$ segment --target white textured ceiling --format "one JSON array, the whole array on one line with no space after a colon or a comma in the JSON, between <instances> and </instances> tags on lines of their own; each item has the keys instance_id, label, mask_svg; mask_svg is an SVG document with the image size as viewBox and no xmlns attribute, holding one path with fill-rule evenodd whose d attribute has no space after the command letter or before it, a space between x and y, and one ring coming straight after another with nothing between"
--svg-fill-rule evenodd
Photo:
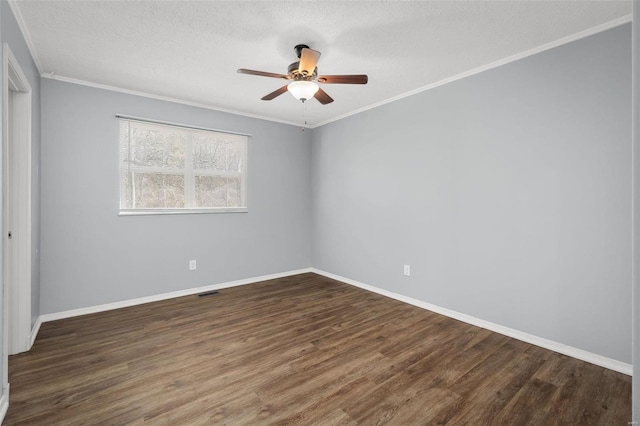
<instances>
[{"instance_id":1,"label":"white textured ceiling","mask_svg":"<svg viewBox=\"0 0 640 426\"><path fill-rule=\"evenodd\" d=\"M296 60L293 47L304 42L322 53L318 66L320 74L368 73L369 85L322 85L336 101L324 106L311 99L306 105L307 122L313 126L468 71L625 17L631 13L631 1L423 1L419 2L367 1L316 2L250 1L48 1L18 1L13 3L31 41L43 73L163 96L292 123L303 123L303 105L287 93L271 101L260 101L261 97L284 84L281 80L237 74L235 69L248 68L286 74L288 64Z\"/></svg>"}]
</instances>

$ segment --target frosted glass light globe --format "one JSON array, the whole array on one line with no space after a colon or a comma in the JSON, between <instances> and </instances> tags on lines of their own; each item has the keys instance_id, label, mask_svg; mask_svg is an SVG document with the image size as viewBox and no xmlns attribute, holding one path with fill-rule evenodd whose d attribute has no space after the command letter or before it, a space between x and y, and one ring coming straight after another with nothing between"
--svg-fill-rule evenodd
<instances>
[{"instance_id":1,"label":"frosted glass light globe","mask_svg":"<svg viewBox=\"0 0 640 426\"><path fill-rule=\"evenodd\" d=\"M297 81L290 83L287 87L288 91L297 99L303 102L309 99L315 95L315 93L319 90L319 86L315 83L310 81Z\"/></svg>"}]
</instances>

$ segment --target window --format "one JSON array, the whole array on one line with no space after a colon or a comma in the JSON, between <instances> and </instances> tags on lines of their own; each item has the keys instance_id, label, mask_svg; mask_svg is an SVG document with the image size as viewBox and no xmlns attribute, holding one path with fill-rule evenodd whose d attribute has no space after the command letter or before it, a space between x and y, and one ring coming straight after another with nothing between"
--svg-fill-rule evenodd
<instances>
[{"instance_id":1,"label":"window","mask_svg":"<svg viewBox=\"0 0 640 426\"><path fill-rule=\"evenodd\" d=\"M247 211L246 190L247 136L143 121L120 116L120 214L218 212Z\"/></svg>"}]
</instances>

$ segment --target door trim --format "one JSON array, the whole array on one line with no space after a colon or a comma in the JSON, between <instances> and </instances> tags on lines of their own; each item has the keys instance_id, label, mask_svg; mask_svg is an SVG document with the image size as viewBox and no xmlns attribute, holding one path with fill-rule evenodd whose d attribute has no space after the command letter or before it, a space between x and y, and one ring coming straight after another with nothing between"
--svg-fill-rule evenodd
<instances>
[{"instance_id":1,"label":"door trim","mask_svg":"<svg viewBox=\"0 0 640 426\"><path fill-rule=\"evenodd\" d=\"M8 386L8 355L29 350L31 343L31 304L32 232L32 145L31 135L32 109L32 89L17 60L6 42L2 47L2 128L3 208L2 212L3 242L3 368L2 378L3 387ZM7 208L13 208L15 221L11 230L13 234L13 255L17 256L15 282L9 289L7 258L9 248L7 235L8 231ZM17 173L12 173L15 183L8 181L8 159L7 155L9 144L15 151L15 161L12 165ZM8 205L7 193L8 185L14 185L17 196L13 205ZM9 302L14 309L9 317ZM8 104L10 91L12 96L12 104ZM9 106L13 109L10 115Z\"/></svg>"}]
</instances>

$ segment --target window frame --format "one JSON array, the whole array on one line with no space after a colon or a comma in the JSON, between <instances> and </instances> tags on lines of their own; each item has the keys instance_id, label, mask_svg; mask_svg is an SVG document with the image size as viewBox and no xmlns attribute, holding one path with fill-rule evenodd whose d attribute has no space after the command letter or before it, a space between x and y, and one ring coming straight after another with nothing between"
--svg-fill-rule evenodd
<instances>
[{"instance_id":1,"label":"window frame","mask_svg":"<svg viewBox=\"0 0 640 426\"><path fill-rule=\"evenodd\" d=\"M248 149L250 134L203 127L165 121L143 118L119 114L114 115L118 120L119 129L118 138L118 175L119 183L118 216L162 215L236 213L248 213L247 183L248 179ZM244 202L244 207L213 207L155 208L122 208L122 198L126 190L122 177L123 164L121 155L122 143L120 128L124 121L178 128L180 130L187 130L188 137L185 142L185 168L168 168L149 166L134 166L136 171L160 174L170 174L183 176L185 181L185 206L187 201L194 202L195 194L195 176L240 176L241 189L240 187L241 198ZM200 171L192 166L186 167L192 159L193 131L213 132L238 136L242 136L246 138L242 146L242 157L244 161L244 172L230 172L226 171L216 172L204 170Z\"/></svg>"}]
</instances>

